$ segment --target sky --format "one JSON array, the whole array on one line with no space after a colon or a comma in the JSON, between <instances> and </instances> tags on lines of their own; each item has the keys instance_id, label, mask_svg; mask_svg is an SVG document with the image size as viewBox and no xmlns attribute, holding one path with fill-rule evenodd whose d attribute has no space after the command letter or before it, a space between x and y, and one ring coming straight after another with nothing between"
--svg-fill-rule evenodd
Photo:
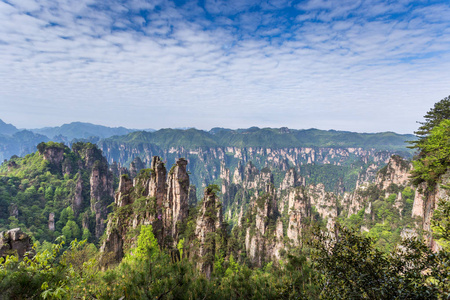
<instances>
[{"instance_id":1,"label":"sky","mask_svg":"<svg viewBox=\"0 0 450 300\"><path fill-rule=\"evenodd\" d=\"M115 127L142 128L195 127L201 129L216 127L236 128L259 127L287 127L297 129L315 128L368 132L392 131L400 133L413 133L425 113L438 101L450 95L450 1L317 0L303 1L203 0L199 1L87 0L0 0L0 119L21 128L37 128L79 121Z\"/></svg>"}]
</instances>

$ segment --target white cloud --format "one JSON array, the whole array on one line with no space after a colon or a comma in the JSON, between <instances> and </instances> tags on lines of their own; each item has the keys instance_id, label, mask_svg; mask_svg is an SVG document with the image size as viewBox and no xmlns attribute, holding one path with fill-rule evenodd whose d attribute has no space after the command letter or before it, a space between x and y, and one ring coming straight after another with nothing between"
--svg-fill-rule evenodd
<instances>
[{"instance_id":1,"label":"white cloud","mask_svg":"<svg viewBox=\"0 0 450 300\"><path fill-rule=\"evenodd\" d=\"M437 101L448 95L450 56L449 20L444 17L450 9L446 4L423 6L405 2L393 5L380 1L343 2L327 1L309 1L297 7L282 7L286 2L226 1L208 1L204 8L192 2L181 8L168 1L136 1L130 2L58 1L31 0L26 5L0 2L0 103L3 113L0 118L25 128L59 124L77 120L116 126L122 125L136 128L194 126L202 128L264 126L302 128L316 127L363 131L391 130L410 133L418 126L415 122Z\"/></svg>"}]
</instances>

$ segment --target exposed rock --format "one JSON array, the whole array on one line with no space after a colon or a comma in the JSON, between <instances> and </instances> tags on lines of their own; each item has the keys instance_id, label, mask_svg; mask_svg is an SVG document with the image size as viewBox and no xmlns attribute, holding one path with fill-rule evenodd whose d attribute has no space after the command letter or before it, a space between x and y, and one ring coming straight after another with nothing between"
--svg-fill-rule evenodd
<instances>
[{"instance_id":1,"label":"exposed rock","mask_svg":"<svg viewBox=\"0 0 450 300\"><path fill-rule=\"evenodd\" d=\"M412 217L418 216L423 218L425 214L424 205L426 198L424 191L426 191L427 187L425 183L423 183L419 185L417 190L416 191L413 204L412 213Z\"/></svg>"},{"instance_id":2,"label":"exposed rock","mask_svg":"<svg viewBox=\"0 0 450 300\"><path fill-rule=\"evenodd\" d=\"M261 266L266 262L279 259L280 257L279 251L284 248L282 236L283 232L283 227L281 221L277 219L276 195L273 188L267 191L262 195L255 199L251 213L251 214L255 213L255 223L250 225L245 232L245 248L249 259L251 263L257 266ZM281 238L279 236L281 230Z\"/></svg>"},{"instance_id":3,"label":"exposed rock","mask_svg":"<svg viewBox=\"0 0 450 300\"><path fill-rule=\"evenodd\" d=\"M141 170L145 168L145 165L140 158L141 157L136 157L130 164L129 172L131 177L133 178L137 176L137 175L140 171Z\"/></svg>"},{"instance_id":4,"label":"exposed rock","mask_svg":"<svg viewBox=\"0 0 450 300\"><path fill-rule=\"evenodd\" d=\"M116 261L121 259L125 250L135 242L136 236L127 236L127 233L141 225L151 224L156 238L161 246L171 248L176 245L178 233L177 224L185 220L188 215L189 186L189 176L186 169L187 163L186 159L179 159L171 170L167 179L165 165L159 157L153 157L151 165L153 169L143 169L132 181L127 174L121 176L118 190L115 196L116 211L108 222L105 239L100 251L106 254L112 252Z\"/></svg>"},{"instance_id":5,"label":"exposed rock","mask_svg":"<svg viewBox=\"0 0 450 300\"><path fill-rule=\"evenodd\" d=\"M55 165L61 165L62 162L64 158L64 149L63 147L55 146L49 146L51 147L46 147L44 151L39 154L43 155L44 159Z\"/></svg>"},{"instance_id":6,"label":"exposed rock","mask_svg":"<svg viewBox=\"0 0 450 300\"><path fill-rule=\"evenodd\" d=\"M155 197L157 200L157 205L158 209L162 208L164 202L167 194L166 183L166 169L164 164L160 157L155 156L152 160L151 167L152 172L151 173L151 177L150 182L148 188L149 191L148 196L151 197Z\"/></svg>"},{"instance_id":7,"label":"exposed rock","mask_svg":"<svg viewBox=\"0 0 450 300\"><path fill-rule=\"evenodd\" d=\"M243 180L244 172L243 166L241 160L240 162L239 160L238 165L234 171L233 178L233 183L238 184L242 184Z\"/></svg>"},{"instance_id":8,"label":"exposed rock","mask_svg":"<svg viewBox=\"0 0 450 300\"><path fill-rule=\"evenodd\" d=\"M214 264L216 248L216 243L215 234L221 231L223 222L222 215L222 209L214 192L210 189L206 187L202 205L200 209L196 223L195 235L199 245L196 255L198 261L197 265L198 269L202 271L209 280L212 273Z\"/></svg>"},{"instance_id":9,"label":"exposed rock","mask_svg":"<svg viewBox=\"0 0 450 300\"><path fill-rule=\"evenodd\" d=\"M434 188L430 189L423 183L419 188L420 194L415 197L413 208L413 215L417 215L422 217L422 229L426 232L431 232L431 221L434 210L437 208L439 200L450 201L450 194L446 186L450 185L450 171L448 171L440 177L438 182ZM432 236L428 234L425 236L429 246L435 251L439 251L440 247L432 237Z\"/></svg>"},{"instance_id":10,"label":"exposed rock","mask_svg":"<svg viewBox=\"0 0 450 300\"><path fill-rule=\"evenodd\" d=\"M12 202L9 206L8 210L9 212L10 217L15 217L17 218L19 214L19 212L17 204L13 203Z\"/></svg>"},{"instance_id":11,"label":"exposed rock","mask_svg":"<svg viewBox=\"0 0 450 300\"><path fill-rule=\"evenodd\" d=\"M289 217L286 235L290 239L294 246L299 246L301 241L302 231L303 233L303 227L307 222L304 221L310 218L311 212L311 197L307 194L307 189L303 187L298 187L300 188L291 189L287 197L288 199L288 207Z\"/></svg>"},{"instance_id":12,"label":"exposed rock","mask_svg":"<svg viewBox=\"0 0 450 300\"><path fill-rule=\"evenodd\" d=\"M5 257L8 255L16 255L20 258L23 258L27 252L32 252L32 242L30 237L26 234L22 232L20 228L16 228L5 232L6 231L0 232L0 257Z\"/></svg>"},{"instance_id":13,"label":"exposed rock","mask_svg":"<svg viewBox=\"0 0 450 300\"><path fill-rule=\"evenodd\" d=\"M289 189L289 188L298 186L299 184L299 178L295 168L290 168L286 173L284 178L280 186L280 191Z\"/></svg>"},{"instance_id":14,"label":"exposed rock","mask_svg":"<svg viewBox=\"0 0 450 300\"><path fill-rule=\"evenodd\" d=\"M55 231L55 215L54 213L50 213L49 215L48 226L49 230L51 231Z\"/></svg>"},{"instance_id":15,"label":"exposed rock","mask_svg":"<svg viewBox=\"0 0 450 300\"><path fill-rule=\"evenodd\" d=\"M95 214L95 237L99 239L104 232L105 228L105 222L107 218L108 211L107 206L111 203L114 198L113 177L107 168L107 165L97 164L92 167L92 171L90 179L90 183L91 209Z\"/></svg>"},{"instance_id":16,"label":"exposed rock","mask_svg":"<svg viewBox=\"0 0 450 300\"><path fill-rule=\"evenodd\" d=\"M133 187L133 180L128 177L130 176L126 175L122 175L120 178L118 190L115 195L115 202L118 207L122 207L131 203L132 203L131 194L130 194Z\"/></svg>"},{"instance_id":17,"label":"exposed rock","mask_svg":"<svg viewBox=\"0 0 450 300\"><path fill-rule=\"evenodd\" d=\"M336 194L330 192L326 192L323 184L319 184L314 186L309 186L308 193L310 197L311 205L314 206L317 211L323 219L327 219L327 227L330 231L334 227L335 221L338 215L338 202Z\"/></svg>"},{"instance_id":18,"label":"exposed rock","mask_svg":"<svg viewBox=\"0 0 450 300\"><path fill-rule=\"evenodd\" d=\"M130 173L126 167L122 167L120 163L114 162L112 162L109 168L112 173L117 177L119 177L125 174L128 175L130 175Z\"/></svg>"},{"instance_id":19,"label":"exposed rock","mask_svg":"<svg viewBox=\"0 0 450 300\"><path fill-rule=\"evenodd\" d=\"M412 166L411 164L400 157L401 156L393 155L389 160L388 164L382 169L378 173L376 181L377 184L381 186L379 187L384 190L388 188L390 184L403 185L407 185L409 181L409 176L410 176L409 172Z\"/></svg>"},{"instance_id":20,"label":"exposed rock","mask_svg":"<svg viewBox=\"0 0 450 300\"><path fill-rule=\"evenodd\" d=\"M178 236L177 224L183 221L188 215L189 186L190 186L189 177L186 170L187 162L184 158L180 158L170 171L167 181L168 185L166 201L164 206L165 224L166 229L171 228L171 232L166 233L174 237Z\"/></svg>"},{"instance_id":21,"label":"exposed rock","mask_svg":"<svg viewBox=\"0 0 450 300\"><path fill-rule=\"evenodd\" d=\"M76 216L79 213L82 207L83 202L83 198L82 191L83 191L82 186L83 183L81 174L79 171L78 176L79 176L76 184L74 196L73 194L72 208Z\"/></svg>"}]
</instances>

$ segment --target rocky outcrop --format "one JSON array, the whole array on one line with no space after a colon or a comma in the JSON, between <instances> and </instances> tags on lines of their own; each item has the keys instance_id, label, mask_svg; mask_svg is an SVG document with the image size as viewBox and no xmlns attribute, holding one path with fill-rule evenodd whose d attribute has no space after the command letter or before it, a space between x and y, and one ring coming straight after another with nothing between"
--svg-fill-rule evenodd
<instances>
[{"instance_id":1,"label":"rocky outcrop","mask_svg":"<svg viewBox=\"0 0 450 300\"><path fill-rule=\"evenodd\" d=\"M113 179L112 173L109 172L106 164L95 164L92 168L90 180L91 211L95 212L95 237L99 239L104 232L105 228L105 222L107 218L108 210L107 208L114 196Z\"/></svg>"},{"instance_id":2,"label":"rocky outcrop","mask_svg":"<svg viewBox=\"0 0 450 300\"><path fill-rule=\"evenodd\" d=\"M379 185L380 189L386 190L391 184L400 185L405 185L409 183L409 176L410 176L409 172L412 167L411 163L401 158L400 156L394 155L389 160L388 164L377 173L376 183Z\"/></svg>"},{"instance_id":3,"label":"rocky outcrop","mask_svg":"<svg viewBox=\"0 0 450 300\"><path fill-rule=\"evenodd\" d=\"M166 202L164 206L165 220L165 225L167 229L171 228L171 232L169 233L172 237L176 238L178 234L177 226L185 219L187 218L188 214L189 186L190 186L189 177L186 170L187 162L184 158L180 158L172 168L169 173L167 181L167 193Z\"/></svg>"},{"instance_id":4,"label":"rocky outcrop","mask_svg":"<svg viewBox=\"0 0 450 300\"><path fill-rule=\"evenodd\" d=\"M202 271L209 280L212 273L213 269L217 245L216 244L216 234L222 234L223 226L222 208L214 191L206 187L202 205L200 208L196 222L195 235L198 245L195 255L198 269Z\"/></svg>"},{"instance_id":5,"label":"rocky outcrop","mask_svg":"<svg viewBox=\"0 0 450 300\"><path fill-rule=\"evenodd\" d=\"M164 148L150 143L143 143L135 146L129 143L112 143L104 140L99 142L99 146L104 152L111 163L115 162L125 165L139 156L145 166L150 167L153 156L159 156L169 164L174 164L177 157L185 157L189 164L191 173L190 182L198 187L204 187L220 177L221 163L225 162L225 167L229 169L234 183L242 185L244 173L244 166L251 161L259 168L267 167L284 171L292 167L297 168L309 164L327 164L341 166L348 165L355 161L361 161L365 163L361 173L365 171L365 164L374 165L377 169L388 162L389 158L395 152L366 149L358 147L329 148L323 147L300 147L288 148L266 147L197 147L193 148L179 147ZM359 180L369 179L365 175ZM235 161L239 162L237 166Z\"/></svg>"},{"instance_id":6,"label":"rocky outcrop","mask_svg":"<svg viewBox=\"0 0 450 300\"><path fill-rule=\"evenodd\" d=\"M15 217L16 219L19 215L19 212L18 207L16 203L11 203L8 208L9 213L10 217Z\"/></svg>"},{"instance_id":7,"label":"rocky outcrop","mask_svg":"<svg viewBox=\"0 0 450 300\"><path fill-rule=\"evenodd\" d=\"M85 215L94 215L95 220L91 222L87 219L86 224L96 224L89 227L90 232L93 232L96 239L100 238L104 232L106 219L109 212L108 206L114 201L113 173L109 169L108 163L102 152L94 144L78 142L72 145L72 153L68 147L61 143L40 143L37 147L40 155L42 155L44 160L49 161L51 169L59 174L66 175L76 174L74 177L75 185L73 190L70 195L70 202L75 215L76 216L89 210L91 212ZM49 219L49 229L52 223ZM89 178L89 182L86 182L85 178Z\"/></svg>"},{"instance_id":8,"label":"rocky outcrop","mask_svg":"<svg viewBox=\"0 0 450 300\"><path fill-rule=\"evenodd\" d=\"M129 172L131 177L133 178L137 176L137 175L140 171L141 170L145 168L145 165L140 158L141 157L137 157L130 163Z\"/></svg>"},{"instance_id":9,"label":"rocky outcrop","mask_svg":"<svg viewBox=\"0 0 450 300\"><path fill-rule=\"evenodd\" d=\"M424 183L419 185L415 195L413 207L412 212L413 216L417 216L421 218L421 224L422 228L426 234L425 237L429 246L435 251L439 251L440 247L432 237L429 233L431 232L431 222L434 211L437 207L440 200L446 201L450 201L450 195L449 191L447 187L450 183L450 171L448 171L441 176L435 186L430 188Z\"/></svg>"},{"instance_id":10,"label":"rocky outcrop","mask_svg":"<svg viewBox=\"0 0 450 300\"><path fill-rule=\"evenodd\" d=\"M290 168L286 173L284 178L280 186L279 191L287 190L287 189L298 186L302 183L302 181L299 177L295 169L296 168Z\"/></svg>"},{"instance_id":11,"label":"rocky outcrop","mask_svg":"<svg viewBox=\"0 0 450 300\"><path fill-rule=\"evenodd\" d=\"M114 161L114 162L111 163L109 168L112 173L117 177L119 177L122 175L127 174L125 175L130 175L130 174L129 170L125 167L121 166L121 164Z\"/></svg>"},{"instance_id":12,"label":"rocky outcrop","mask_svg":"<svg viewBox=\"0 0 450 300\"><path fill-rule=\"evenodd\" d=\"M27 252L31 254L32 250L33 252L31 239L26 233L22 232L20 228L17 228L6 231L0 232L0 257L5 257L8 255L16 255L20 258L23 258Z\"/></svg>"},{"instance_id":13,"label":"rocky outcrop","mask_svg":"<svg viewBox=\"0 0 450 300\"><path fill-rule=\"evenodd\" d=\"M156 198L158 208L162 208L162 206L165 201L167 193L166 184L166 174L167 172L164 164L160 157L155 156L152 160L150 172L151 176L148 187L148 196Z\"/></svg>"},{"instance_id":14,"label":"rocky outcrop","mask_svg":"<svg viewBox=\"0 0 450 300\"><path fill-rule=\"evenodd\" d=\"M72 203L72 207L75 213L77 214L81 211L83 203L83 193L82 195L83 189L83 184L81 172L79 172L78 175L78 179L76 183L75 192L73 196Z\"/></svg>"},{"instance_id":15,"label":"rocky outcrop","mask_svg":"<svg viewBox=\"0 0 450 300\"><path fill-rule=\"evenodd\" d=\"M115 195L115 202L116 208L108 222L105 240L100 249L104 253L113 253L114 260L120 260L127 248L135 242L136 236L131 236L127 233L141 225L151 224L159 244L164 247L174 249L177 243L178 231L178 225L188 217L189 185L189 176L187 172L187 162L184 158L179 159L169 172L168 177L164 163L158 156L152 159L151 169L142 169L136 178L132 179L127 175L121 175L118 191Z\"/></svg>"},{"instance_id":16,"label":"rocky outcrop","mask_svg":"<svg viewBox=\"0 0 450 300\"><path fill-rule=\"evenodd\" d=\"M44 159L55 165L61 165L62 162L64 158L64 148L59 145L58 146L54 145L56 146L50 146L45 148L42 153L39 154L43 155Z\"/></svg>"},{"instance_id":17,"label":"rocky outcrop","mask_svg":"<svg viewBox=\"0 0 450 300\"><path fill-rule=\"evenodd\" d=\"M276 196L272 185L263 195L261 195L252 202L253 207L247 212L247 216L252 219L254 218L255 222L249 225L245 230L245 249L248 257L251 263L256 266L260 266L269 261L278 261L281 257L280 253L281 249L284 249L283 234L283 225L279 216L276 204Z\"/></svg>"},{"instance_id":18,"label":"rocky outcrop","mask_svg":"<svg viewBox=\"0 0 450 300\"><path fill-rule=\"evenodd\" d=\"M311 212L311 198L308 194L306 188L301 187L299 188L291 189L287 196L288 218L288 224L286 232L286 236L289 238L293 245L297 246L301 245L301 239L304 226L309 222L305 222L310 218Z\"/></svg>"},{"instance_id":19,"label":"rocky outcrop","mask_svg":"<svg viewBox=\"0 0 450 300\"><path fill-rule=\"evenodd\" d=\"M49 215L48 226L49 230L51 231L55 231L55 215L54 213L50 213Z\"/></svg>"}]
</instances>

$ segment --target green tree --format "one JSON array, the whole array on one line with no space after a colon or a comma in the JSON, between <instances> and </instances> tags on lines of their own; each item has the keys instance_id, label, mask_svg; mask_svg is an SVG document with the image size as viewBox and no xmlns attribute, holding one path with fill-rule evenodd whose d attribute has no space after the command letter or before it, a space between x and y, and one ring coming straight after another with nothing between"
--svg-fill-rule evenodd
<instances>
[{"instance_id":1,"label":"green tree","mask_svg":"<svg viewBox=\"0 0 450 300\"><path fill-rule=\"evenodd\" d=\"M436 299L438 295L437 288L427 282L431 275L425 270L429 270L437 264L433 254L423 243L413 240L405 241L402 245L390 254L386 254L375 248L371 239L360 235L346 228L337 225L338 236L333 237L328 233L316 231L315 238L312 243L316 250L313 257L316 270L320 271L322 276L317 280L321 288L320 298L325 299Z\"/></svg>"},{"instance_id":2,"label":"green tree","mask_svg":"<svg viewBox=\"0 0 450 300\"><path fill-rule=\"evenodd\" d=\"M421 139L426 138L434 127L438 126L442 121L446 119L450 119L450 96L448 96L433 105L435 106L429 110L424 117L425 122L419 122L421 125L415 133Z\"/></svg>"},{"instance_id":3,"label":"green tree","mask_svg":"<svg viewBox=\"0 0 450 300\"><path fill-rule=\"evenodd\" d=\"M450 120L443 120L440 124L432 129L426 139L421 144L421 154L417 159L413 161L414 168L411 173L412 175L412 182L417 185L425 181L428 185L428 188L432 189L441 175L445 173L450 165Z\"/></svg>"},{"instance_id":4,"label":"green tree","mask_svg":"<svg viewBox=\"0 0 450 300\"><path fill-rule=\"evenodd\" d=\"M80 231L79 227L76 223L76 222L72 220L68 220L65 226L63 227L62 232L62 233L66 239L66 241L70 241L74 239L76 239L80 237Z\"/></svg>"}]
</instances>

